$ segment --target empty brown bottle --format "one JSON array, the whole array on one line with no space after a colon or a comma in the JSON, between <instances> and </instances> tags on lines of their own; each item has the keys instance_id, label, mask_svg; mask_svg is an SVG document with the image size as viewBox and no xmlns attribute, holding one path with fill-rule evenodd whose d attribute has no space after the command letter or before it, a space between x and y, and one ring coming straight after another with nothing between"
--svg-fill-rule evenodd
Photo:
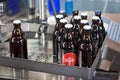
<instances>
[{"instance_id":1,"label":"empty brown bottle","mask_svg":"<svg viewBox=\"0 0 120 80\"><path fill-rule=\"evenodd\" d=\"M27 41L24 36L23 32L21 28L21 21L19 20L15 20L13 21L14 27L12 34L12 37L11 37L9 42L10 46L10 55L11 57L22 58L27 59L28 58L27 45Z\"/></svg>"},{"instance_id":2,"label":"empty brown bottle","mask_svg":"<svg viewBox=\"0 0 120 80\"><path fill-rule=\"evenodd\" d=\"M82 41L80 45L79 46L79 65L82 65L79 67L91 67L91 66L93 62L94 53L95 49L95 44L94 46L93 39L91 33L91 26L87 25L86 24L83 28L83 32ZM82 59L81 60L81 58L82 58Z\"/></svg>"},{"instance_id":3,"label":"empty brown bottle","mask_svg":"<svg viewBox=\"0 0 120 80\"><path fill-rule=\"evenodd\" d=\"M83 19L87 20L88 14L86 12L82 12L84 13L81 13L81 20L85 20Z\"/></svg>"},{"instance_id":4,"label":"empty brown bottle","mask_svg":"<svg viewBox=\"0 0 120 80\"><path fill-rule=\"evenodd\" d=\"M100 19L99 23L101 32L102 32L103 37L103 41L105 38L107 33L106 33L105 29L102 18L101 17L101 12L102 11L99 10L95 11L95 16L98 16Z\"/></svg>"},{"instance_id":5,"label":"empty brown bottle","mask_svg":"<svg viewBox=\"0 0 120 80\"><path fill-rule=\"evenodd\" d=\"M103 37L102 33L100 29L99 21L99 17L95 16L93 16L92 19L92 26L91 24L92 30L92 36L97 49L99 49L102 45L103 41Z\"/></svg>"},{"instance_id":6,"label":"empty brown bottle","mask_svg":"<svg viewBox=\"0 0 120 80\"><path fill-rule=\"evenodd\" d=\"M55 29L53 33L53 44L52 42L53 46L53 61L54 63L58 63L58 56L57 58L58 54L58 46L57 42L58 44L56 36L57 37L58 36L60 27L60 19L64 18L63 17L63 15L59 14L57 15L56 16L56 22Z\"/></svg>"},{"instance_id":7,"label":"empty brown bottle","mask_svg":"<svg viewBox=\"0 0 120 80\"><path fill-rule=\"evenodd\" d=\"M75 49L73 41L73 37L71 32L73 27L72 24L66 24L65 27L66 30L64 35L63 36L62 40L63 42L61 44L61 63L65 65L71 66L75 66L76 65L77 57L76 52L75 54Z\"/></svg>"}]
</instances>

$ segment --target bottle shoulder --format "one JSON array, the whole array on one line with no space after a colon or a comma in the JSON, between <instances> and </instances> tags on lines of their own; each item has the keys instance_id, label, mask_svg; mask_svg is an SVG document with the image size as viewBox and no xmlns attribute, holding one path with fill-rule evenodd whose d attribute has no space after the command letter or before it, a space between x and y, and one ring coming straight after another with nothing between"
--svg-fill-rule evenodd
<instances>
[{"instance_id":1,"label":"bottle shoulder","mask_svg":"<svg viewBox=\"0 0 120 80\"><path fill-rule=\"evenodd\" d=\"M10 39L10 42L27 42L27 39L23 37L16 37L12 36Z\"/></svg>"}]
</instances>

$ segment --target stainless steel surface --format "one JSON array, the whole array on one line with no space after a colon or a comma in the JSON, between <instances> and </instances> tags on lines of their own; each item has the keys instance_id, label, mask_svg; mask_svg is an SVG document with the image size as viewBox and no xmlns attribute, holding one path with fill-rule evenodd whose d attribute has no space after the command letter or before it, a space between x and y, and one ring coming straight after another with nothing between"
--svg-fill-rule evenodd
<instances>
[{"instance_id":1,"label":"stainless steel surface","mask_svg":"<svg viewBox=\"0 0 120 80\"><path fill-rule=\"evenodd\" d=\"M59 80L63 79L64 80L66 75L67 76L70 76L77 77L86 78L86 80L96 77L95 75L94 77L94 72L98 63L99 60L101 56L101 51L103 51L103 49L101 49L100 53L95 60L92 67L91 68L87 68L71 67L57 64L53 64L52 61L52 45L51 47L52 42L50 41L46 41L45 39L45 46L42 46L41 40L37 39L28 39L28 50L29 58L30 60L19 59L7 57L3 57L5 56L9 56L9 48L8 43L2 43L1 48L1 55L3 55L4 56L0 56L0 60L0 65L4 66L8 66L6 69L6 67L4 67L0 68L0 77L7 77L11 79L15 78L17 77L14 77L12 72L11 69L12 68L7 68L10 67L15 67L21 69L31 70L36 71L40 71L40 72L36 72L28 71L29 74L32 74L27 77L32 80L37 79L39 79L37 80L41 79L45 80L50 78L50 80ZM30 32L30 36L32 35L31 32L35 32L34 33L38 30L39 26L39 24L35 24L25 23L23 27L23 30L27 32L27 31ZM5 27L3 28L2 28L4 32L11 32L12 30L12 28L10 27ZM53 30L53 27L48 27L47 32L48 34L49 32L49 30ZM98 78L96 79L93 80L106 80L108 79ZM49 77L44 79L43 79L44 78L39 76L44 76ZM35 77L33 76L40 77L36 79ZM106 25L108 23L109 21L106 21ZM47 71L47 73L51 73L50 74L46 74ZM21 65L21 64L25 64L26 65ZM53 74L57 74L58 75L53 75ZM46 73L40 73L43 72L44 72ZM69 79L73 79L74 78L71 78ZM106 26L108 27L110 25ZM64 76L60 76L63 75L65 75ZM11 23L10 25L12 26ZM8 74L5 73L7 72ZM59 79L57 78L60 77ZM4 45L5 44L7 45ZM33 77L35 78L32 78ZM75 79L76 80L76 78Z\"/></svg>"},{"instance_id":2,"label":"stainless steel surface","mask_svg":"<svg viewBox=\"0 0 120 80\"><path fill-rule=\"evenodd\" d=\"M11 72L11 68L16 68L28 70L30 71L45 72L44 76L48 75L47 74L45 74L46 73L52 73L50 74L49 75L54 77L56 76L51 75L54 74L68 76L76 77L76 78L78 77L85 78L89 79L88 75L92 74L89 72L92 71L88 68L87 68L71 67L58 64L56 64L52 63L52 49L51 44L52 44L51 40L50 43L49 41L47 47L44 47L48 49L44 49L41 45L40 47L41 44L39 44L39 40L33 40L35 39L31 40L32 39L28 40L28 52L29 58L30 60L19 59L15 58L10 58L9 55L10 54L9 51L9 47L8 43L0 44L1 50L1 55L3 56L0 56L0 66L7 66L5 67L0 68L0 70L4 70L2 71L0 71L0 75L2 75L4 77L6 76L14 78L13 75L14 77L12 70ZM9 72L7 76L5 73L3 72L7 72L7 71ZM7 67L12 67L10 68L5 68ZM8 56L9 57L4 57L4 56ZM54 80L54 79L50 79L50 80ZM55 80L57 80L56 77L55 79ZM18 76L20 76L19 74Z\"/></svg>"},{"instance_id":3,"label":"stainless steel surface","mask_svg":"<svg viewBox=\"0 0 120 80\"><path fill-rule=\"evenodd\" d=\"M29 0L29 8L35 8L35 0Z\"/></svg>"},{"instance_id":4,"label":"stainless steel surface","mask_svg":"<svg viewBox=\"0 0 120 80\"><path fill-rule=\"evenodd\" d=\"M100 67L98 68L108 71L112 70L113 71L119 71L120 69L120 62L119 64L120 57L119 59L120 55L120 44L112 40L108 39L109 40L106 40L104 45L103 46L103 50L101 60Z\"/></svg>"},{"instance_id":5,"label":"stainless steel surface","mask_svg":"<svg viewBox=\"0 0 120 80\"><path fill-rule=\"evenodd\" d=\"M39 0L39 16L40 20L45 20L45 0Z\"/></svg>"},{"instance_id":6,"label":"stainless steel surface","mask_svg":"<svg viewBox=\"0 0 120 80\"><path fill-rule=\"evenodd\" d=\"M96 71L95 74L95 76L103 78L116 80L118 79L118 72L112 72L100 71Z\"/></svg>"},{"instance_id":7,"label":"stainless steel surface","mask_svg":"<svg viewBox=\"0 0 120 80\"><path fill-rule=\"evenodd\" d=\"M33 40L35 38L35 35L32 36L32 33L35 33L38 32L38 31L40 24L36 24L36 23L23 23L21 24L21 27L23 31L26 32L26 34L29 33L29 37L32 37ZM14 27L12 23L6 24L6 25L1 27L1 33L3 33L4 34L4 36L2 36L2 42L4 42L7 41L11 37L11 33ZM43 30L44 27L41 27L40 29ZM28 34L27 37L28 37ZM30 33L29 33L30 32Z\"/></svg>"},{"instance_id":8,"label":"stainless steel surface","mask_svg":"<svg viewBox=\"0 0 120 80\"><path fill-rule=\"evenodd\" d=\"M109 26L107 30L107 34L109 38L119 43L120 43L120 24L116 23L117 22L110 21Z\"/></svg>"}]
</instances>

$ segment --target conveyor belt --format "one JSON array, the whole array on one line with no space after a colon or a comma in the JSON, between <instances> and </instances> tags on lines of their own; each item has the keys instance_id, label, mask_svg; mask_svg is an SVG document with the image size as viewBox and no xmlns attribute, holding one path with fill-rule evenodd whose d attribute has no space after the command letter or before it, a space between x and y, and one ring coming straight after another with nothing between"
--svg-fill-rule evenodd
<instances>
[{"instance_id":1,"label":"conveyor belt","mask_svg":"<svg viewBox=\"0 0 120 80\"><path fill-rule=\"evenodd\" d=\"M108 38L109 38L119 43L120 43L120 24L117 23L111 20L104 18L103 17L103 21L108 24L108 26L106 30L107 32Z\"/></svg>"},{"instance_id":2,"label":"conveyor belt","mask_svg":"<svg viewBox=\"0 0 120 80\"><path fill-rule=\"evenodd\" d=\"M111 21L109 25L108 26L107 33L108 31L108 37L113 40L120 43L120 24L118 24L114 22Z\"/></svg>"}]
</instances>

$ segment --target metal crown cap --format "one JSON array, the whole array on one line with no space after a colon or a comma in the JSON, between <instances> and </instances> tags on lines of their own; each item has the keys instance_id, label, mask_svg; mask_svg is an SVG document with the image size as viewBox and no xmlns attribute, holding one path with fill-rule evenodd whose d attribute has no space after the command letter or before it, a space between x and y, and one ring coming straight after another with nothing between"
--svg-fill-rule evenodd
<instances>
[{"instance_id":1,"label":"metal crown cap","mask_svg":"<svg viewBox=\"0 0 120 80\"><path fill-rule=\"evenodd\" d=\"M84 23L89 23L88 20L82 20L79 22Z\"/></svg>"},{"instance_id":2,"label":"metal crown cap","mask_svg":"<svg viewBox=\"0 0 120 80\"><path fill-rule=\"evenodd\" d=\"M81 13L81 16L85 16L89 15L85 12Z\"/></svg>"},{"instance_id":3,"label":"metal crown cap","mask_svg":"<svg viewBox=\"0 0 120 80\"><path fill-rule=\"evenodd\" d=\"M14 19L13 24L20 24L22 22L19 20L15 20Z\"/></svg>"},{"instance_id":4,"label":"metal crown cap","mask_svg":"<svg viewBox=\"0 0 120 80\"><path fill-rule=\"evenodd\" d=\"M82 28L86 30L91 30L91 26L87 25L86 25Z\"/></svg>"},{"instance_id":5,"label":"metal crown cap","mask_svg":"<svg viewBox=\"0 0 120 80\"><path fill-rule=\"evenodd\" d=\"M73 19L77 19L78 20L82 18L79 16L74 16Z\"/></svg>"},{"instance_id":6,"label":"metal crown cap","mask_svg":"<svg viewBox=\"0 0 120 80\"><path fill-rule=\"evenodd\" d=\"M101 10L96 10L95 13L97 14L101 14Z\"/></svg>"},{"instance_id":7,"label":"metal crown cap","mask_svg":"<svg viewBox=\"0 0 120 80\"><path fill-rule=\"evenodd\" d=\"M99 17L98 16L94 16L93 15L92 20L99 20Z\"/></svg>"},{"instance_id":8,"label":"metal crown cap","mask_svg":"<svg viewBox=\"0 0 120 80\"><path fill-rule=\"evenodd\" d=\"M67 20L66 19L62 19L61 18L60 23L67 23Z\"/></svg>"},{"instance_id":9,"label":"metal crown cap","mask_svg":"<svg viewBox=\"0 0 120 80\"><path fill-rule=\"evenodd\" d=\"M55 16L57 17L55 18L63 18L63 15L59 14Z\"/></svg>"},{"instance_id":10,"label":"metal crown cap","mask_svg":"<svg viewBox=\"0 0 120 80\"><path fill-rule=\"evenodd\" d=\"M73 25L71 24L67 24L66 23L65 28L69 29L73 27Z\"/></svg>"}]
</instances>

